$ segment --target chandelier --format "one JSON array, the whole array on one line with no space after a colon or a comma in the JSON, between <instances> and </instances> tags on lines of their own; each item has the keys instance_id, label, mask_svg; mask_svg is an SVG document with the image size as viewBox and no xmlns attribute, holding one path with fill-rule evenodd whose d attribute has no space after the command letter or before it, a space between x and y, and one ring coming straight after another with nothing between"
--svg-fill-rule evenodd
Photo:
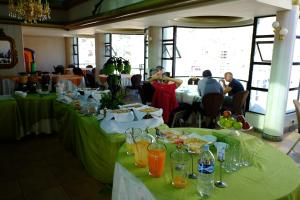
<instances>
[{"instance_id":1,"label":"chandelier","mask_svg":"<svg viewBox=\"0 0 300 200\"><path fill-rule=\"evenodd\" d=\"M9 0L8 10L9 12L9 16L20 20L24 20L25 23L36 23L39 21L44 21L50 19L50 9L49 4L47 0L43 3L42 4L42 0Z\"/></svg>"}]
</instances>

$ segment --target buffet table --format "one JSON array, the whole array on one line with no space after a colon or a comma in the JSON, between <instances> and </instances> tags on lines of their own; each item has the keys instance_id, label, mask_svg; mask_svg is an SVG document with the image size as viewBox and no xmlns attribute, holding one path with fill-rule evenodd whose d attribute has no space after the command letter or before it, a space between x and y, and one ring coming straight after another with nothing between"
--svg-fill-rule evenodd
<instances>
[{"instance_id":1,"label":"buffet table","mask_svg":"<svg viewBox=\"0 0 300 200\"><path fill-rule=\"evenodd\" d=\"M0 96L0 109L2 114L0 116L0 126L2 130L1 129L0 139L20 139L23 135L23 129L22 122L19 109L16 100L10 96Z\"/></svg>"},{"instance_id":2,"label":"buffet table","mask_svg":"<svg viewBox=\"0 0 300 200\"><path fill-rule=\"evenodd\" d=\"M257 152L254 157L253 165L249 167L243 168L234 173L224 173L223 180L228 184L228 188L215 188L213 194L209 199L214 200L252 200L256 199L263 200L272 200L277 199L296 200L300 199L300 170L290 158L276 149L265 143L259 139L250 135L242 134L238 139L243 141L248 148L256 150ZM148 168L138 168L134 166L134 157L126 155L125 144L119 151L115 168L114 180L112 200L129 200L142 199L146 200L161 199L176 199L180 200L189 199L200 199L196 189L196 180L189 179L186 189L176 189L171 186L170 161L169 155L167 156L164 175L159 178L151 178L148 174ZM228 139L228 132L223 130L195 129L182 129L188 132L203 134L214 134L218 139L218 141L223 141ZM215 179L218 179L219 171L219 167L216 166ZM168 152L174 150L174 146L168 145ZM216 160L216 165L219 164Z\"/></svg>"}]
</instances>

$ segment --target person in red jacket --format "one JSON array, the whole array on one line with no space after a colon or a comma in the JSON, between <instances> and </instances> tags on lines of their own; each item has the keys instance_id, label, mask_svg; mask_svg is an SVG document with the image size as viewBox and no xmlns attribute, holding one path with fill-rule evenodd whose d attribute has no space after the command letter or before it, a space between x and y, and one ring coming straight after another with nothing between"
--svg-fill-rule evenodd
<instances>
[{"instance_id":1,"label":"person in red jacket","mask_svg":"<svg viewBox=\"0 0 300 200\"><path fill-rule=\"evenodd\" d=\"M176 95L175 91L177 87L178 87L182 84L182 80L171 78L172 77L163 76L163 69L161 66L157 66L155 70L152 70L152 74L153 74L149 80L152 85L155 89L155 91L152 100L152 106L163 109L163 118L165 123L168 123L170 114L174 109L178 107L178 103L176 99Z\"/></svg>"}]
</instances>

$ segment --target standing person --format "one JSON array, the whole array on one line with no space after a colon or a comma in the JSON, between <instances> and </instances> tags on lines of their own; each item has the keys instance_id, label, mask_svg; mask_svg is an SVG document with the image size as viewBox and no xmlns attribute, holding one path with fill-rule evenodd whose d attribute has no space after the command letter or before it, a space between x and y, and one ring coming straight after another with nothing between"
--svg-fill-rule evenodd
<instances>
[{"instance_id":1,"label":"standing person","mask_svg":"<svg viewBox=\"0 0 300 200\"><path fill-rule=\"evenodd\" d=\"M152 106L163 109L163 118L165 123L168 123L169 121L170 114L174 109L178 107L178 103L176 99L176 95L175 91L177 87L178 87L182 84L182 80L172 78L163 76L163 67L159 66L156 69L152 71L152 75L150 79L149 80L155 90L154 93L152 100Z\"/></svg>"},{"instance_id":2,"label":"standing person","mask_svg":"<svg viewBox=\"0 0 300 200\"><path fill-rule=\"evenodd\" d=\"M212 74L210 70L204 70L202 74L203 78L198 83L198 89L199 95L203 97L205 94L214 93L218 93L223 94L223 89L219 82L212 78Z\"/></svg>"},{"instance_id":3,"label":"standing person","mask_svg":"<svg viewBox=\"0 0 300 200\"><path fill-rule=\"evenodd\" d=\"M232 98L235 94L239 92L244 91L244 87L243 86L238 80L233 78L233 74L231 72L227 72L224 74L224 78L225 79L221 80L223 86L224 92L224 94L228 94L228 96L225 96L224 101L224 106L231 106L232 104ZM225 80L230 83L227 85L225 84Z\"/></svg>"}]
</instances>

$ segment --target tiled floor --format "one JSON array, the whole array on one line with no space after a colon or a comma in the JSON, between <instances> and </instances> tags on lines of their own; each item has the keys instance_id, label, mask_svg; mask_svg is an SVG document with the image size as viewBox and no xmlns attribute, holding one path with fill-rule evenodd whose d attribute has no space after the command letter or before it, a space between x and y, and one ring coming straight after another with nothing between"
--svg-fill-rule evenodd
<instances>
[{"instance_id":1,"label":"tiled floor","mask_svg":"<svg viewBox=\"0 0 300 200\"><path fill-rule=\"evenodd\" d=\"M76 157L73 156L70 152L65 150L62 141L54 135L45 136L42 135L23 139L22 141L14 142L0 142L0 199L3 200L94 200L111 199L111 192L108 186L101 183L87 174Z\"/></svg>"}]
</instances>

